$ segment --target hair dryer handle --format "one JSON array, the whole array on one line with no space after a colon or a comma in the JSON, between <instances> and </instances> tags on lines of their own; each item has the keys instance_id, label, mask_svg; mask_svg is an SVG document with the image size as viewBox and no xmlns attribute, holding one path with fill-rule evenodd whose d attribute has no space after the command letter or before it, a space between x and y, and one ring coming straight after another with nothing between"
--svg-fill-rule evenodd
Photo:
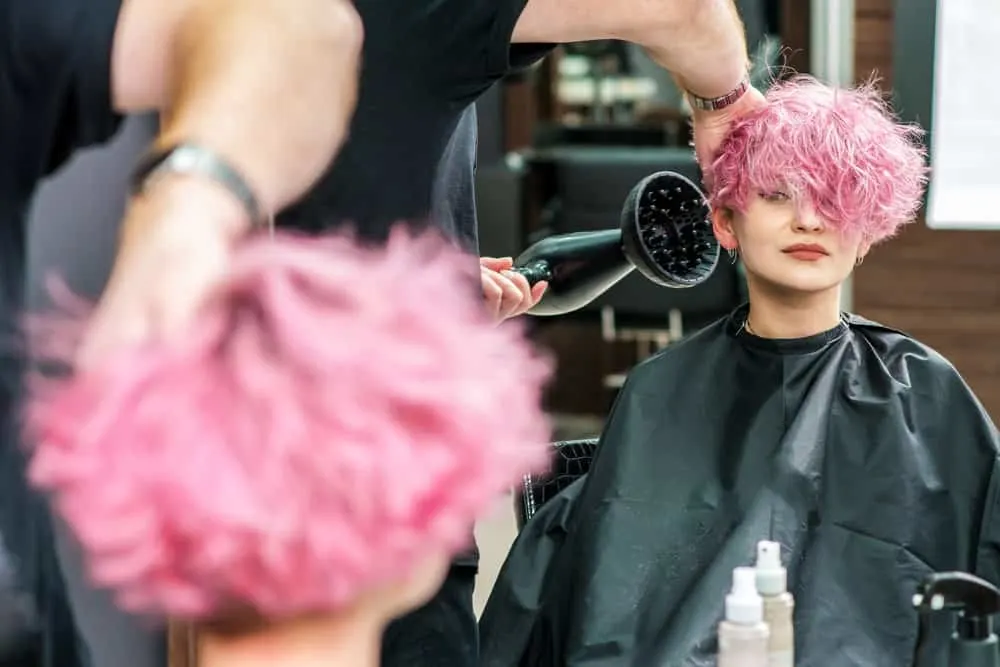
<instances>
[{"instance_id":1,"label":"hair dryer handle","mask_svg":"<svg viewBox=\"0 0 1000 667\"><path fill-rule=\"evenodd\" d=\"M552 272L551 267L548 261L543 259L539 259L522 266L511 269L525 277L531 286L543 281L551 281L552 277Z\"/></svg>"}]
</instances>

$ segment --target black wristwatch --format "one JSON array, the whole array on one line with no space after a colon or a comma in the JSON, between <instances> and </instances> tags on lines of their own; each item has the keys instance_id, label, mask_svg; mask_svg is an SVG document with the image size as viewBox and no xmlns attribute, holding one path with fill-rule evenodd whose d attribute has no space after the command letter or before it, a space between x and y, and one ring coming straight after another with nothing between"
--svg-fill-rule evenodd
<instances>
[{"instance_id":1,"label":"black wristwatch","mask_svg":"<svg viewBox=\"0 0 1000 667\"><path fill-rule=\"evenodd\" d=\"M258 200L250 186L240 172L214 151L194 143L183 143L151 151L141 158L132 174L131 187L133 195L141 194L157 177L168 174L177 174L203 177L211 180L225 189L241 203L253 225L261 226L267 224L267 219Z\"/></svg>"}]
</instances>

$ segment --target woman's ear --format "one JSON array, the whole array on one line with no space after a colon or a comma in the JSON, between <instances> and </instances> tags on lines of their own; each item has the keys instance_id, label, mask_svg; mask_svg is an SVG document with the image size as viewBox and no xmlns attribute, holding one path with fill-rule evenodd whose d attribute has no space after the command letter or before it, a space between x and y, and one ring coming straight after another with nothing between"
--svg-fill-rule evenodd
<instances>
[{"instance_id":1,"label":"woman's ear","mask_svg":"<svg viewBox=\"0 0 1000 667\"><path fill-rule=\"evenodd\" d=\"M721 247L725 250L734 250L738 249L739 244L733 229L733 217L732 213L729 209L721 208L714 208L712 211L712 221L713 231Z\"/></svg>"}]
</instances>

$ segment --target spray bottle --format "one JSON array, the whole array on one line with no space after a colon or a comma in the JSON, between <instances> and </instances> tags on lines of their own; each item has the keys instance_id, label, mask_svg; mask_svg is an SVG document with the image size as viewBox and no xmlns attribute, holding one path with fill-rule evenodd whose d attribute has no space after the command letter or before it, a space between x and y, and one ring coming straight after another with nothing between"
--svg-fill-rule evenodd
<instances>
[{"instance_id":1,"label":"spray bottle","mask_svg":"<svg viewBox=\"0 0 1000 667\"><path fill-rule=\"evenodd\" d=\"M769 649L769 667L794 667L794 635L793 620L794 598L787 590L787 573L781 562L781 546L778 542L762 541L757 544L756 577L756 588L763 600L763 617L770 630Z\"/></svg>"},{"instance_id":2,"label":"spray bottle","mask_svg":"<svg viewBox=\"0 0 1000 667\"><path fill-rule=\"evenodd\" d=\"M725 599L725 618L719 626L718 634L719 644L718 667L768 667L768 642L770 633L767 625L763 620L763 601L756 589L755 570L750 567L736 567L733 572L733 582L732 591Z\"/></svg>"},{"instance_id":3,"label":"spray bottle","mask_svg":"<svg viewBox=\"0 0 1000 667\"><path fill-rule=\"evenodd\" d=\"M949 646L947 667L1000 667L1000 641L993 627L993 616L1000 612L1000 590L988 582L973 575L961 572L945 572L930 575L923 582L913 602L920 615L921 622L917 645L916 665L923 667L929 663L923 654L928 638L927 618L930 613L942 610L957 613L956 625Z\"/></svg>"}]
</instances>

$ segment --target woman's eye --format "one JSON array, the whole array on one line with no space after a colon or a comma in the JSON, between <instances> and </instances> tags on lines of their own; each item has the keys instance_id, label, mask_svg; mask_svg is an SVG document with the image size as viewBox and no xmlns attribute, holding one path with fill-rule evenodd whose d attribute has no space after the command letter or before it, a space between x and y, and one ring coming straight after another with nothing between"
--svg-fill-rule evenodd
<instances>
[{"instance_id":1,"label":"woman's eye","mask_svg":"<svg viewBox=\"0 0 1000 667\"><path fill-rule=\"evenodd\" d=\"M760 193L761 198L769 202L781 202L788 201L790 198L786 193L778 191L772 192L764 192Z\"/></svg>"}]
</instances>

